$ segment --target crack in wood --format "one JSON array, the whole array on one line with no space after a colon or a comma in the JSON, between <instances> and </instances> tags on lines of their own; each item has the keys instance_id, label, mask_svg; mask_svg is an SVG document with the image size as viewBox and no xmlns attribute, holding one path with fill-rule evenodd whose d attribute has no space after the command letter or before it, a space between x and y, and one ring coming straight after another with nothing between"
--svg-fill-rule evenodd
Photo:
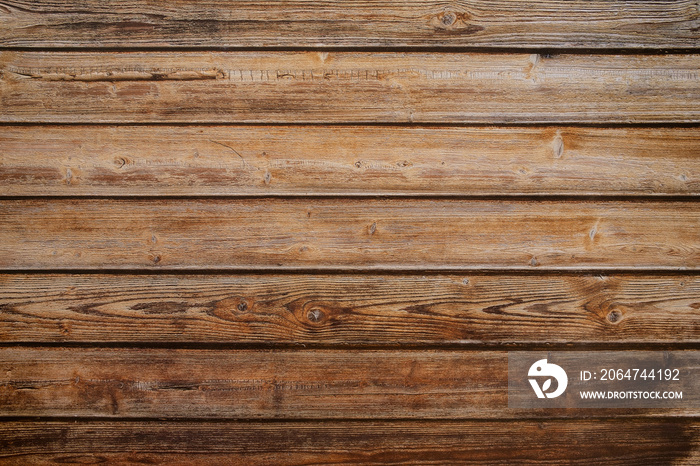
<instances>
[{"instance_id":1,"label":"crack in wood","mask_svg":"<svg viewBox=\"0 0 700 466\"><path fill-rule=\"evenodd\" d=\"M109 68L81 70L65 68L52 68L48 69L24 68L9 66L6 71L22 77L50 81L79 81L83 82L116 81L172 80L177 81L212 80L226 78L227 72L218 68L204 69L143 69L139 68L113 69Z\"/></svg>"}]
</instances>

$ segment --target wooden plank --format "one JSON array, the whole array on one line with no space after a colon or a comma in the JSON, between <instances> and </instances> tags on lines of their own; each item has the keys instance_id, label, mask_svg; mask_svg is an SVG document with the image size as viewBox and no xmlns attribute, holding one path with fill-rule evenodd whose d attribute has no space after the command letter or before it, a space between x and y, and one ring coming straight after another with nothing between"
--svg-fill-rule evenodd
<instances>
[{"instance_id":1,"label":"wooden plank","mask_svg":"<svg viewBox=\"0 0 700 466\"><path fill-rule=\"evenodd\" d=\"M696 128L618 128L556 127L534 128L464 127L232 126L197 126L175 127L149 126L8 126L0 128L0 193L7 196L80 195L116 196L204 195L496 195L699 195L700 187L700 130Z\"/></svg>"},{"instance_id":2,"label":"wooden plank","mask_svg":"<svg viewBox=\"0 0 700 466\"><path fill-rule=\"evenodd\" d=\"M345 348L328 350L234 350L113 348L43 348L9 347L0 349L0 416L85 417L153 418L302 419L456 419L479 418L618 416L698 416L697 397L689 385L700 369L694 361L677 362L678 368L686 380L679 389L686 395L683 406L639 408L508 408L508 353L504 351L402 350L354 350Z\"/></svg>"},{"instance_id":3,"label":"wooden plank","mask_svg":"<svg viewBox=\"0 0 700 466\"><path fill-rule=\"evenodd\" d=\"M498 269L547 270L632 268L637 269L700 269L700 211L696 202L598 201L459 200L327 198L261 199L175 199L127 200L105 199L29 199L0 201L2 236L0 243L0 267L9 270L36 269L233 269L384 269Z\"/></svg>"},{"instance_id":4,"label":"wooden plank","mask_svg":"<svg viewBox=\"0 0 700 466\"><path fill-rule=\"evenodd\" d=\"M562 2L553 0L523 2L472 0L449 3L423 0L338 2L301 0L293 1L184 1L164 3L154 0L121 0L105 3L98 0L76 0L40 1L10 0L3 2L0 11L0 46L39 47L366 47L505 47L514 49L531 47L602 48L697 48L699 40L697 3L690 0L664 1L606 1L602 0Z\"/></svg>"},{"instance_id":5,"label":"wooden plank","mask_svg":"<svg viewBox=\"0 0 700 466\"><path fill-rule=\"evenodd\" d=\"M16 343L53 342L106 343L228 343L397 345L507 343L511 344L596 343L617 344L700 343L700 277L690 275L425 275L57 275L0 275L0 341Z\"/></svg>"},{"instance_id":6,"label":"wooden plank","mask_svg":"<svg viewBox=\"0 0 700 466\"><path fill-rule=\"evenodd\" d=\"M695 464L700 461L700 429L697 420L645 419L619 421L604 419L600 420L489 421L431 422L427 421L303 423L295 422L134 422L16 421L5 423L0 431L0 463L41 465L62 463L161 464L169 465L252 464L300 465L305 464L396 464L531 465L550 464L635 466L642 464Z\"/></svg>"},{"instance_id":7,"label":"wooden plank","mask_svg":"<svg viewBox=\"0 0 700 466\"><path fill-rule=\"evenodd\" d=\"M79 52L4 52L0 53L0 122L95 122L270 123L399 122L444 123L700 123L700 55L563 55L549 56L534 54L294 52L240 52L218 53L191 52L109 53Z\"/></svg>"}]
</instances>

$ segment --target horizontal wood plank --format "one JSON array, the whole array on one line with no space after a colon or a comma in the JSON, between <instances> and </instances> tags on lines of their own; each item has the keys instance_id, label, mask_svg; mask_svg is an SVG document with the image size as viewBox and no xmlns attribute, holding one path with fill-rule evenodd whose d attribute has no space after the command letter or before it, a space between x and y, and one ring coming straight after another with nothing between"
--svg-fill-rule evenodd
<instances>
[{"instance_id":1,"label":"horizontal wood plank","mask_svg":"<svg viewBox=\"0 0 700 466\"><path fill-rule=\"evenodd\" d=\"M87 123L167 122L196 123L346 123L350 122L481 123L700 123L700 55L568 55L451 53L249 52L210 53L198 52L104 53L82 52L4 52L0 53L0 122Z\"/></svg>"},{"instance_id":2,"label":"horizontal wood plank","mask_svg":"<svg viewBox=\"0 0 700 466\"><path fill-rule=\"evenodd\" d=\"M700 128L617 128L555 127L535 128L463 127L283 126L197 126L175 127L151 126L8 126L0 128L0 194L8 196L48 196L271 195L585 195L700 195Z\"/></svg>"},{"instance_id":3,"label":"horizontal wood plank","mask_svg":"<svg viewBox=\"0 0 700 466\"><path fill-rule=\"evenodd\" d=\"M474 0L455 2L408 0L400 2L376 1L225 1L221 0L164 2L153 0L121 0L105 3L98 0L69 0L49 1L3 0L0 12L0 46L43 47L363 47L429 46L434 47L555 47L578 48L696 48L700 39L697 2L689 0L665 1L606 1L602 0L562 2L549 0L523 2Z\"/></svg>"},{"instance_id":4,"label":"horizontal wood plank","mask_svg":"<svg viewBox=\"0 0 700 466\"><path fill-rule=\"evenodd\" d=\"M697 420L648 419L619 421L604 419L567 421L551 420L540 421L382 422L299 423L295 422L164 422L52 421L32 422L16 421L5 423L0 431L0 464L25 464L38 465L63 463L158 464L170 465L253 464L270 465L346 464L483 465L540 465L544 463L578 465L604 464L614 466L637 466L641 464L691 465L700 462L700 429Z\"/></svg>"},{"instance_id":5,"label":"horizontal wood plank","mask_svg":"<svg viewBox=\"0 0 700 466\"><path fill-rule=\"evenodd\" d=\"M342 198L294 199L263 198L257 199L169 199L133 200L103 199L32 199L0 201L2 236L0 243L0 267L9 270L34 269L231 269L414 269L497 269L550 270L619 268L693 270L700 268L700 210L695 202L578 201L375 199Z\"/></svg>"},{"instance_id":6,"label":"horizontal wood plank","mask_svg":"<svg viewBox=\"0 0 700 466\"><path fill-rule=\"evenodd\" d=\"M607 344L700 343L700 277L684 275L425 275L50 275L0 275L0 341L16 343L55 342L104 343L178 343L364 345L396 345L502 343L529 344L603 343Z\"/></svg>"},{"instance_id":7,"label":"horizontal wood plank","mask_svg":"<svg viewBox=\"0 0 700 466\"><path fill-rule=\"evenodd\" d=\"M504 351L407 350L354 350L350 349L314 350L235 350L112 348L42 348L9 347L0 349L0 416L87 417L153 418L304 419L432 419L613 416L698 416L698 396L691 384L697 378L700 367L691 357L677 367L683 375L680 390L684 392L684 405L676 407L620 408L508 408L508 353Z\"/></svg>"}]
</instances>

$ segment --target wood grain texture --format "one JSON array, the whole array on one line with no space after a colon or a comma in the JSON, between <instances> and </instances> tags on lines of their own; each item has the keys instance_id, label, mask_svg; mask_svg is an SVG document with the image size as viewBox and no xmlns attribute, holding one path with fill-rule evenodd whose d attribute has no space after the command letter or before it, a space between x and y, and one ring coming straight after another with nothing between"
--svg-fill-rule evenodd
<instances>
[{"instance_id":1,"label":"wood grain texture","mask_svg":"<svg viewBox=\"0 0 700 466\"><path fill-rule=\"evenodd\" d=\"M675 363L683 377L676 388L684 392L683 405L678 407L622 408L508 408L508 353L504 351L410 350L359 350L345 349L321 350L233 350L118 348L42 348L10 347L0 349L0 416L83 417L229 419L445 419L492 418L496 419L609 416L631 417L648 416L698 416L698 395L691 383L697 379L700 367L695 359Z\"/></svg>"},{"instance_id":2,"label":"wood grain texture","mask_svg":"<svg viewBox=\"0 0 700 466\"><path fill-rule=\"evenodd\" d=\"M697 0L452 1L162 0L0 0L0 464L110 463L117 464L455 464L700 465L700 413L696 386L700 332L700 167L700 5ZM638 409L508 409L508 351L540 348L607 350L681 348L684 405ZM623 350L622 366L634 352Z\"/></svg>"},{"instance_id":3,"label":"wood grain texture","mask_svg":"<svg viewBox=\"0 0 700 466\"><path fill-rule=\"evenodd\" d=\"M0 126L0 194L8 196L62 196L261 195L523 195L700 195L700 130L696 128L624 128L614 129L575 127L475 127L271 126L191 126L181 127L143 126Z\"/></svg>"},{"instance_id":4,"label":"wood grain texture","mask_svg":"<svg viewBox=\"0 0 700 466\"><path fill-rule=\"evenodd\" d=\"M68 0L48 1L4 0L0 5L0 46L43 47L293 47L403 47L407 46L454 47L504 47L517 49L525 47L608 48L696 48L700 39L698 28L700 13L696 2L688 0L666 1L571 1L541 0L528 2L471 0L452 2L413 0L399 2L377 1L225 1L221 0L193 1L122 0L109 2Z\"/></svg>"},{"instance_id":5,"label":"wood grain texture","mask_svg":"<svg viewBox=\"0 0 700 466\"><path fill-rule=\"evenodd\" d=\"M540 465L544 463L578 465L604 464L614 466L636 466L643 464L689 466L700 462L700 429L696 420L648 419L605 420L490 421L428 422L336 422L332 423L264 422L120 422L98 421L78 423L69 421L7 422L0 431L0 464L25 464L36 465L72 463L195 465L228 464L247 465L376 464L449 465Z\"/></svg>"},{"instance_id":6,"label":"wood grain texture","mask_svg":"<svg viewBox=\"0 0 700 466\"><path fill-rule=\"evenodd\" d=\"M407 122L424 123L700 123L700 55L546 55L530 54L297 52L241 52L219 53L192 52L108 53L80 52L4 52L0 53L0 122L60 122L123 123L131 122L290 123Z\"/></svg>"},{"instance_id":7,"label":"wood grain texture","mask_svg":"<svg viewBox=\"0 0 700 466\"><path fill-rule=\"evenodd\" d=\"M0 201L0 222L4 228L0 250L0 267L10 270L31 269L231 269L414 269L501 269L546 270L630 268L639 269L700 269L700 210L695 202L579 201L372 199L343 198L295 199L262 198L258 199L163 199L141 200L90 199L29 199Z\"/></svg>"},{"instance_id":8,"label":"wood grain texture","mask_svg":"<svg viewBox=\"0 0 700 466\"><path fill-rule=\"evenodd\" d=\"M604 344L700 343L700 277L683 275L467 275L187 275L16 275L0 275L0 341L16 343L54 342L109 343L240 343L342 345L395 345L458 344L467 347L475 343Z\"/></svg>"}]
</instances>

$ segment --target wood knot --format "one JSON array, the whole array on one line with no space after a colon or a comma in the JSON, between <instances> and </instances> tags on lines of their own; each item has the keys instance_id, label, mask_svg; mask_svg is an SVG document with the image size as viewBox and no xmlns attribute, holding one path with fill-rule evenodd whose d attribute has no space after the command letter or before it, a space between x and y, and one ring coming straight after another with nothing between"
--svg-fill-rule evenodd
<instances>
[{"instance_id":1,"label":"wood knot","mask_svg":"<svg viewBox=\"0 0 700 466\"><path fill-rule=\"evenodd\" d=\"M451 12L446 12L442 14L440 18L439 18L441 23L445 26L449 26L453 25L456 21L457 20L457 16L455 13Z\"/></svg>"},{"instance_id":2,"label":"wood knot","mask_svg":"<svg viewBox=\"0 0 700 466\"><path fill-rule=\"evenodd\" d=\"M298 323L307 328L318 328L323 325L338 324L337 320L339 316L347 314L352 314L352 308L340 306L336 303L312 300L305 298L300 298L287 303L286 307Z\"/></svg>"},{"instance_id":3,"label":"wood knot","mask_svg":"<svg viewBox=\"0 0 700 466\"><path fill-rule=\"evenodd\" d=\"M59 325L60 333L65 336L69 335L71 333L71 329L70 324L64 323L66 322L61 322Z\"/></svg>"},{"instance_id":4,"label":"wood knot","mask_svg":"<svg viewBox=\"0 0 700 466\"><path fill-rule=\"evenodd\" d=\"M315 323L319 323L325 320L326 316L324 312L320 309L318 308L311 308L307 313L307 318L310 322Z\"/></svg>"},{"instance_id":5,"label":"wood knot","mask_svg":"<svg viewBox=\"0 0 700 466\"><path fill-rule=\"evenodd\" d=\"M611 310L607 315L607 320L611 323L615 324L619 322L622 318L622 314L620 311L616 310Z\"/></svg>"},{"instance_id":6,"label":"wood knot","mask_svg":"<svg viewBox=\"0 0 700 466\"><path fill-rule=\"evenodd\" d=\"M238 296L231 296L208 303L207 306L210 310L210 313L218 318L225 320L231 318L231 314L235 315L249 312L254 306L254 301L250 302L245 298ZM183 307L182 312L187 312L188 307Z\"/></svg>"},{"instance_id":7,"label":"wood knot","mask_svg":"<svg viewBox=\"0 0 700 466\"><path fill-rule=\"evenodd\" d=\"M473 34L484 30L484 27L469 23L469 15L464 12L445 11L429 18L429 23L432 28L439 31L451 32L465 34Z\"/></svg>"}]
</instances>

